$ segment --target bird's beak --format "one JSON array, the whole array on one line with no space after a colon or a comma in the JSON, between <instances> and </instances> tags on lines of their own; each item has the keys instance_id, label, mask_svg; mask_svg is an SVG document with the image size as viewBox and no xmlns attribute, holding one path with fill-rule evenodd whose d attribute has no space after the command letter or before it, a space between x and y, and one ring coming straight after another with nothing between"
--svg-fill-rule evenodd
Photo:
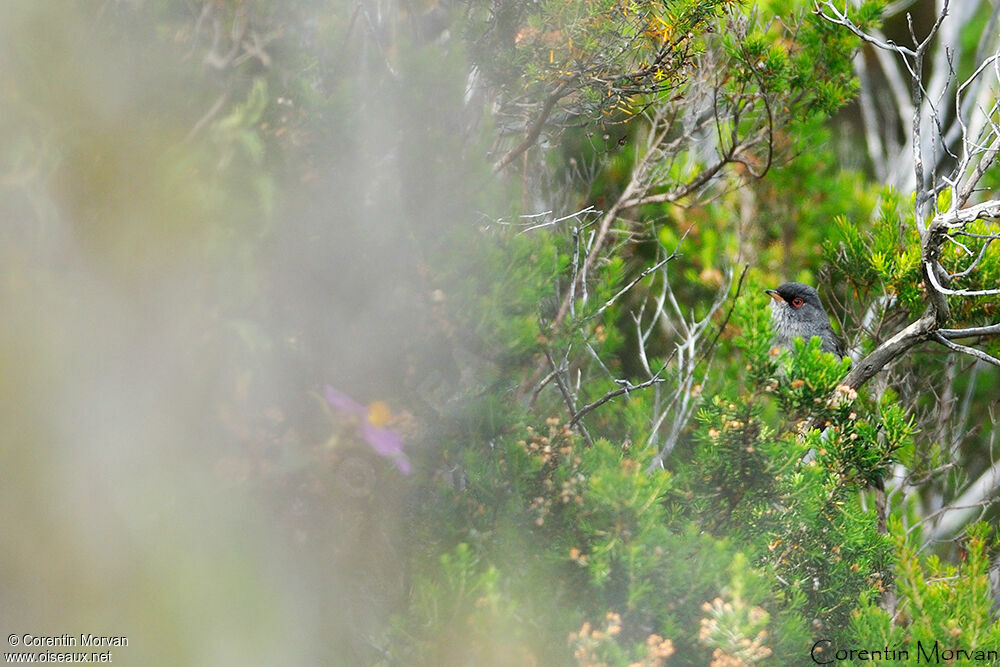
<instances>
[{"instance_id":1,"label":"bird's beak","mask_svg":"<svg viewBox=\"0 0 1000 667\"><path fill-rule=\"evenodd\" d=\"M779 293L775 290L771 289L764 290L774 301L780 302L784 302L784 300Z\"/></svg>"}]
</instances>

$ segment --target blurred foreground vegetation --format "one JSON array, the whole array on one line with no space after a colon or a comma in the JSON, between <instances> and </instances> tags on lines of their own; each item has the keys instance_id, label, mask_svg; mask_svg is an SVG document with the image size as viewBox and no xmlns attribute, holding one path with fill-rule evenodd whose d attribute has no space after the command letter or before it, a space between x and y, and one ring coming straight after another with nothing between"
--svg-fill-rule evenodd
<instances>
[{"instance_id":1,"label":"blurred foreground vegetation","mask_svg":"<svg viewBox=\"0 0 1000 667\"><path fill-rule=\"evenodd\" d=\"M915 649L917 640L951 649L1000 649L990 572L996 552L995 511L987 502L946 535L929 529L936 516L992 464L998 369L936 349L917 348L860 391L839 385L848 367L806 341L792 353L771 349L766 288L791 279L816 284L850 346L863 354L925 308L911 197L878 181L858 138L854 57L861 41L798 0L633 2L133 1L11 4L0 12L0 432L7 524L0 540L0 620L9 633L128 635L131 644L114 657L127 664L588 664L696 665L807 664L814 649ZM997 297L955 302L951 316L965 327L995 322ZM965 240L984 259L969 288L997 286L1000 250L982 238ZM879 27L881 6L863 2L851 14L860 25ZM963 29L974 43L992 11L986 3Z\"/></svg>"}]
</instances>

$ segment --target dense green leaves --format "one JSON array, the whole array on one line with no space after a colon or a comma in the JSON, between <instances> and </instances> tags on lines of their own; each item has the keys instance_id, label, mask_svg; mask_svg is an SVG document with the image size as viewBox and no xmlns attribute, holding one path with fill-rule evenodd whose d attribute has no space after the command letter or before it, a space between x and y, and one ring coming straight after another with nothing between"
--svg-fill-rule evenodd
<instances>
[{"instance_id":1,"label":"dense green leaves","mask_svg":"<svg viewBox=\"0 0 1000 667\"><path fill-rule=\"evenodd\" d=\"M935 651L992 651L992 655L980 655L979 660L997 660L996 647L1000 637L1000 622L995 619L988 575L989 564L990 530L984 523L970 526L962 546L964 558L958 566L942 562L938 556L922 556L899 522L894 520L890 526L896 551L895 582L898 597L893 608L904 622L895 624L888 611L877 606L870 601L858 607L851 615L852 633L860 644L909 650L914 661L919 650L924 660Z\"/></svg>"}]
</instances>

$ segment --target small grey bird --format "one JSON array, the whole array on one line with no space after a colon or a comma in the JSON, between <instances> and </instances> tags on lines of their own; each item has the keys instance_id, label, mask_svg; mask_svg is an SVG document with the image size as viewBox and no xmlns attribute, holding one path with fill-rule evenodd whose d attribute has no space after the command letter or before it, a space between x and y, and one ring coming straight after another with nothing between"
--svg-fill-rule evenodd
<instances>
[{"instance_id":1,"label":"small grey bird","mask_svg":"<svg viewBox=\"0 0 1000 667\"><path fill-rule=\"evenodd\" d=\"M819 299L817 291L811 286L796 282L787 282L774 289L764 290L772 298L771 309L771 319L776 345L791 349L795 338L800 337L807 341L813 336L818 336L822 342L821 349L842 358L845 354L845 347L830 325L830 320Z\"/></svg>"}]
</instances>

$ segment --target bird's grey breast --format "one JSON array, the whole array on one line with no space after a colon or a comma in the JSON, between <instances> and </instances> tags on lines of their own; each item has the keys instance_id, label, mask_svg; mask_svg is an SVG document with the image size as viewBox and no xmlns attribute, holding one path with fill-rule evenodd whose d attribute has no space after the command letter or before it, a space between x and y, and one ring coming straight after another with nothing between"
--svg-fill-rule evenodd
<instances>
[{"instance_id":1,"label":"bird's grey breast","mask_svg":"<svg viewBox=\"0 0 1000 667\"><path fill-rule=\"evenodd\" d=\"M826 352L841 355L841 347L829 323L828 317L825 312L807 303L797 311L785 303L781 302L771 302L771 321L774 334L774 341L776 345L789 349L793 349L793 339L800 338L807 342L813 336L819 336L822 342L821 349Z\"/></svg>"}]
</instances>

